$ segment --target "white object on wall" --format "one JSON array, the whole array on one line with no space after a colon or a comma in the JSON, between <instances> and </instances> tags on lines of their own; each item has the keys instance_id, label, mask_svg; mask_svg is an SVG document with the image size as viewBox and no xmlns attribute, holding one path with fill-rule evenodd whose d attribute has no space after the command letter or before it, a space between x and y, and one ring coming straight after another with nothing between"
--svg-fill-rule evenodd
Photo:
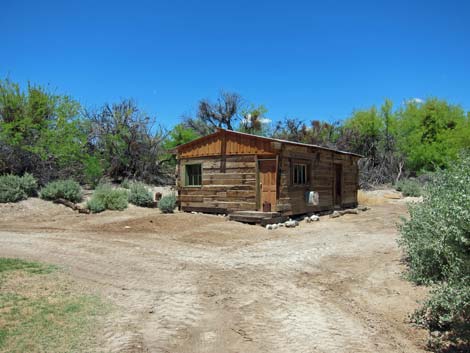
<instances>
[{"instance_id":1,"label":"white object on wall","mask_svg":"<svg viewBox=\"0 0 470 353\"><path fill-rule=\"evenodd\" d=\"M316 206L319 205L319 193L314 191L308 191L310 192L306 192L306 201L308 205Z\"/></svg>"}]
</instances>

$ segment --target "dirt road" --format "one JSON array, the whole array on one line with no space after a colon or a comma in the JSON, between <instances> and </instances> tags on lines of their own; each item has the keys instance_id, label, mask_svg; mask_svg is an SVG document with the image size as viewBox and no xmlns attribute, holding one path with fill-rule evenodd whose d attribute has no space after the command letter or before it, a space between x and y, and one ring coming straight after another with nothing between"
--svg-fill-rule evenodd
<instances>
[{"instance_id":1,"label":"dirt road","mask_svg":"<svg viewBox=\"0 0 470 353\"><path fill-rule=\"evenodd\" d=\"M126 352L212 352L216 353L235 352L245 353L260 352L280 353L313 352L424 352L426 334L407 323L407 314L414 310L425 293L423 288L418 288L401 279L402 267L396 241L397 234L395 225L406 210L405 204L391 201L387 204L374 206L371 211L334 219L323 217L316 223L302 223L298 228L269 231L259 227L230 222L219 216L184 214L163 215L154 210L131 208L121 213L108 211L99 215L80 215L62 206L35 199L31 199L15 205L0 205L0 256L13 256L62 265L78 281L111 301L119 308L106 320L99 351Z\"/></svg>"}]
</instances>

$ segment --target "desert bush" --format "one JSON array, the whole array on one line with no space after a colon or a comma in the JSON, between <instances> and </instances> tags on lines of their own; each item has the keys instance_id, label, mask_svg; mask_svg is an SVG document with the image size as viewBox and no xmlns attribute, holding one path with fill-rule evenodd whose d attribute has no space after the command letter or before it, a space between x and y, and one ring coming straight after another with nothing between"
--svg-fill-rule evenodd
<instances>
[{"instance_id":1,"label":"desert bush","mask_svg":"<svg viewBox=\"0 0 470 353\"><path fill-rule=\"evenodd\" d=\"M433 289L430 297L421 308L416 311L412 317L413 322L421 326L427 327L430 331L447 332L451 334L446 337L455 343L465 341L470 342L470 287L468 283L461 281L453 283L445 283Z\"/></svg>"},{"instance_id":2,"label":"desert bush","mask_svg":"<svg viewBox=\"0 0 470 353\"><path fill-rule=\"evenodd\" d=\"M71 201L76 203L81 201L83 196L82 190L79 184L75 181L68 179L70 180L60 180L49 183L40 190L40 198L47 200L56 200L60 198Z\"/></svg>"},{"instance_id":3,"label":"desert bush","mask_svg":"<svg viewBox=\"0 0 470 353\"><path fill-rule=\"evenodd\" d=\"M445 171L437 172L428 186L423 203L411 205L409 209L410 213L410 220L404 220L400 227L401 235L400 244L405 251L409 268L408 275L409 279L419 284L432 284L434 288L429 299L414 315L414 321L433 331L446 332L446 338L465 344L469 344L470 300L470 156L462 156L461 161Z\"/></svg>"},{"instance_id":4,"label":"desert bush","mask_svg":"<svg viewBox=\"0 0 470 353\"><path fill-rule=\"evenodd\" d=\"M22 177L10 174L0 176L0 203L15 202L26 199L28 196L32 196L36 193L37 187L37 182L35 178L30 174L26 173Z\"/></svg>"},{"instance_id":5,"label":"desert bush","mask_svg":"<svg viewBox=\"0 0 470 353\"><path fill-rule=\"evenodd\" d=\"M173 192L172 194L168 195L162 197L158 203L158 208L164 213L173 213L174 210L176 206L176 196Z\"/></svg>"},{"instance_id":6,"label":"desert bush","mask_svg":"<svg viewBox=\"0 0 470 353\"><path fill-rule=\"evenodd\" d=\"M418 197L423 195L423 190L421 185L417 180L409 179L405 179L398 181L395 186L396 190L402 192L404 196Z\"/></svg>"},{"instance_id":7,"label":"desert bush","mask_svg":"<svg viewBox=\"0 0 470 353\"><path fill-rule=\"evenodd\" d=\"M126 179L123 179L120 185L122 188L126 189L130 189L130 187L132 183L128 178L124 178Z\"/></svg>"},{"instance_id":8,"label":"desert bush","mask_svg":"<svg viewBox=\"0 0 470 353\"><path fill-rule=\"evenodd\" d=\"M100 184L96 189L92 197L87 204L87 206L91 211L95 213L100 212L106 209L111 210L124 210L128 205L128 191L121 189L113 189L111 185L107 184Z\"/></svg>"},{"instance_id":9,"label":"desert bush","mask_svg":"<svg viewBox=\"0 0 470 353\"><path fill-rule=\"evenodd\" d=\"M93 213L98 213L104 211L106 208L106 206L101 198L93 197L91 199L87 201L86 207Z\"/></svg>"},{"instance_id":10,"label":"desert bush","mask_svg":"<svg viewBox=\"0 0 470 353\"><path fill-rule=\"evenodd\" d=\"M34 196L37 194L37 190L38 186L36 178L32 175L28 173L26 173L21 177L19 179L20 185L27 195L28 196Z\"/></svg>"},{"instance_id":11,"label":"desert bush","mask_svg":"<svg viewBox=\"0 0 470 353\"><path fill-rule=\"evenodd\" d=\"M130 184L129 193L129 202L135 205L143 207L153 207L153 198L152 194L144 184L139 182L135 182Z\"/></svg>"}]
</instances>

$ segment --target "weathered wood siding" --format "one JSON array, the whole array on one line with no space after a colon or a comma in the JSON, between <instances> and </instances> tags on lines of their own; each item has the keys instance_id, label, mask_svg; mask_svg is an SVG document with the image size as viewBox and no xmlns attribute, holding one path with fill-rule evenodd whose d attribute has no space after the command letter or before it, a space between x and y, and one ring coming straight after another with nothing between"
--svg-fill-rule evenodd
<instances>
[{"instance_id":1,"label":"weathered wood siding","mask_svg":"<svg viewBox=\"0 0 470 353\"><path fill-rule=\"evenodd\" d=\"M179 203L182 210L193 210L198 209L215 212L246 210L256 210L256 194L257 190L256 179L256 158L253 154L246 156L217 156L206 158L183 158L179 160L178 191ZM201 163L202 167L202 186L184 186L184 174L185 163Z\"/></svg>"},{"instance_id":2,"label":"weathered wood siding","mask_svg":"<svg viewBox=\"0 0 470 353\"><path fill-rule=\"evenodd\" d=\"M334 164L338 163L343 166L342 195L342 207L354 207L357 203L357 157L338 153L337 152L301 146L289 145L285 144L280 157L279 166L279 171L280 175L279 180L277 210L291 215L330 210L334 208ZM305 185L293 185L292 180L292 164L299 163L307 164L309 182ZM314 191L319 193L319 204L315 206L306 204L305 193L309 191Z\"/></svg>"},{"instance_id":3,"label":"weathered wood siding","mask_svg":"<svg viewBox=\"0 0 470 353\"><path fill-rule=\"evenodd\" d=\"M343 188L342 203L342 207L357 207L357 200L358 180L359 182L358 173L358 158L353 156L347 155L337 155L335 159L339 160L338 156L341 156L341 163L343 167Z\"/></svg>"},{"instance_id":4,"label":"weathered wood siding","mask_svg":"<svg viewBox=\"0 0 470 353\"><path fill-rule=\"evenodd\" d=\"M335 188L336 164L340 164L342 168L341 207L352 207L357 205L358 173L357 164L358 156L306 145L301 145L223 130L178 147L178 190L180 207L184 210L199 210L209 212L228 212L240 210L259 210L260 206L258 160L275 158L277 162L276 204L272 204L272 210L280 211L287 215L291 215L330 210L335 206ZM185 164L202 163L202 186L184 186ZM307 164L308 182L304 185L294 185L292 178L292 166L295 163ZM308 205L305 199L305 193L312 190L319 194L319 205Z\"/></svg>"},{"instance_id":5,"label":"weathered wood siding","mask_svg":"<svg viewBox=\"0 0 470 353\"><path fill-rule=\"evenodd\" d=\"M217 133L194 141L183 147L179 151L179 158L190 158L206 156L229 155L257 155L261 156L266 155L271 155L276 153L272 141L260 139L252 136L234 133L227 131L221 131Z\"/></svg>"}]
</instances>

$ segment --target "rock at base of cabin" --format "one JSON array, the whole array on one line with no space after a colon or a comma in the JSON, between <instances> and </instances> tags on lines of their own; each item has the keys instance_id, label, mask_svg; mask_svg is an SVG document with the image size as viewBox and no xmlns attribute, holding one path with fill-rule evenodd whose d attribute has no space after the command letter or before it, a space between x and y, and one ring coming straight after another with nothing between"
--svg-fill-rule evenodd
<instances>
[{"instance_id":1,"label":"rock at base of cabin","mask_svg":"<svg viewBox=\"0 0 470 353\"><path fill-rule=\"evenodd\" d=\"M359 205L357 208L358 211L360 211L364 212L370 210L370 207L363 205Z\"/></svg>"},{"instance_id":2,"label":"rock at base of cabin","mask_svg":"<svg viewBox=\"0 0 470 353\"><path fill-rule=\"evenodd\" d=\"M339 211L340 215L342 216L346 214L357 214L359 213L357 209L345 209L347 210L343 210Z\"/></svg>"},{"instance_id":3,"label":"rock at base of cabin","mask_svg":"<svg viewBox=\"0 0 470 353\"><path fill-rule=\"evenodd\" d=\"M278 228L278 224L268 224L267 226L266 224L266 229L271 230L277 229Z\"/></svg>"},{"instance_id":4,"label":"rock at base of cabin","mask_svg":"<svg viewBox=\"0 0 470 353\"><path fill-rule=\"evenodd\" d=\"M337 218L341 216L341 215L338 211L335 211L328 217L333 218Z\"/></svg>"},{"instance_id":5,"label":"rock at base of cabin","mask_svg":"<svg viewBox=\"0 0 470 353\"><path fill-rule=\"evenodd\" d=\"M285 228L286 227L289 228L293 228L299 225L298 221L293 220L289 220L284 223Z\"/></svg>"},{"instance_id":6,"label":"rock at base of cabin","mask_svg":"<svg viewBox=\"0 0 470 353\"><path fill-rule=\"evenodd\" d=\"M311 215L313 216L308 216L303 219L308 223L315 222L320 220L320 217L317 215Z\"/></svg>"}]
</instances>

